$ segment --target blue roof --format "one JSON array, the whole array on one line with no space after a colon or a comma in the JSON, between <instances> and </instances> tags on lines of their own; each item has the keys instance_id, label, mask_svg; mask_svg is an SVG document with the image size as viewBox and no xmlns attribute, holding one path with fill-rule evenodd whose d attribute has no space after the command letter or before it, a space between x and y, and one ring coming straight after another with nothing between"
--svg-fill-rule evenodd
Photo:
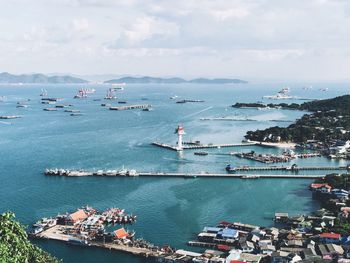
<instances>
[{"instance_id":1,"label":"blue roof","mask_svg":"<svg viewBox=\"0 0 350 263\"><path fill-rule=\"evenodd\" d=\"M237 230L233 229L226 228L222 230L222 234L221 234L223 238L235 238L233 237L237 236Z\"/></svg>"},{"instance_id":2,"label":"blue roof","mask_svg":"<svg viewBox=\"0 0 350 263\"><path fill-rule=\"evenodd\" d=\"M203 232L212 232L216 233L220 231L221 229L222 231L222 228L214 227L204 227Z\"/></svg>"}]
</instances>

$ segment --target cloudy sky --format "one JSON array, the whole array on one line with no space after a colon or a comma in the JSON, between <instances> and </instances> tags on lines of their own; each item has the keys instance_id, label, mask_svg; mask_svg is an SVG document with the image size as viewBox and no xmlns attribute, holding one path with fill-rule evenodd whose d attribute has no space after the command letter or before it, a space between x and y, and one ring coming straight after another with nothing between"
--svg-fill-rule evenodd
<instances>
[{"instance_id":1,"label":"cloudy sky","mask_svg":"<svg viewBox=\"0 0 350 263\"><path fill-rule=\"evenodd\" d=\"M346 0L188 0L12 0L2 0L0 11L0 71L8 71L12 73L42 72L46 73L103 74L107 73L141 75L196 77L237 77L249 79L350 80L350 1Z\"/></svg>"}]
</instances>

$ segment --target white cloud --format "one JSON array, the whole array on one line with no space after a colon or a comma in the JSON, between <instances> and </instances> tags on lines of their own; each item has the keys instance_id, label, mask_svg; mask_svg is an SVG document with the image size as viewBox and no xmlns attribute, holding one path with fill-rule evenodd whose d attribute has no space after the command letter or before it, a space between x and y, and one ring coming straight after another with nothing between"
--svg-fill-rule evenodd
<instances>
[{"instance_id":1,"label":"white cloud","mask_svg":"<svg viewBox=\"0 0 350 263\"><path fill-rule=\"evenodd\" d=\"M0 67L5 69L9 67L28 72L45 70L56 71L66 71L70 68L76 73L101 73L94 70L113 72L118 61L123 60L122 73L144 74L157 71L174 75L183 73L184 68L188 68L195 76L214 73L222 76L231 72L256 77L278 77L299 76L307 78L312 67L314 76L334 78L347 77L346 73L333 67L321 66L329 64L350 68L350 1L334 0L287 0L283 1L277 0L189 0L165 1L119 0L39 0L35 1L23 0L4 1L0 13ZM58 61L51 61L49 70L47 63L52 57ZM18 12L24 15L18 17ZM95 68L95 64L101 65Z\"/></svg>"},{"instance_id":2,"label":"white cloud","mask_svg":"<svg viewBox=\"0 0 350 263\"><path fill-rule=\"evenodd\" d=\"M241 8L235 8L231 9L221 10L216 10L212 11L212 15L217 19L223 21L227 19L235 18L239 19L247 17L250 13L247 9Z\"/></svg>"},{"instance_id":3,"label":"white cloud","mask_svg":"<svg viewBox=\"0 0 350 263\"><path fill-rule=\"evenodd\" d=\"M125 29L123 33L121 34L121 38L126 38L125 40L132 45L137 44L145 40L150 39L155 36L159 37L166 38L172 37L178 35L179 31L179 26L175 23L164 20L159 18L149 17L141 17L143 18L138 18L132 26ZM125 39L120 39L123 41Z\"/></svg>"},{"instance_id":4,"label":"white cloud","mask_svg":"<svg viewBox=\"0 0 350 263\"><path fill-rule=\"evenodd\" d=\"M83 18L77 18L72 21L74 30L79 32L87 30L89 27L89 23L87 19Z\"/></svg>"}]
</instances>

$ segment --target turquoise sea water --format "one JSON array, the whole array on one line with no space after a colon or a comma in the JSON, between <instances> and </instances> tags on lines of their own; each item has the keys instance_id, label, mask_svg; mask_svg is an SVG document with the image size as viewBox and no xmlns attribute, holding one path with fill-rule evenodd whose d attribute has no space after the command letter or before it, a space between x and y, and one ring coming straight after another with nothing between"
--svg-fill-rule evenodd
<instances>
[{"instance_id":1,"label":"turquoise sea water","mask_svg":"<svg viewBox=\"0 0 350 263\"><path fill-rule=\"evenodd\" d=\"M281 179L259 180L157 178L72 178L46 177L42 173L47 168L119 169L123 166L140 171L164 171L223 172L227 163L238 165L261 165L250 161L221 154L236 151L276 152L280 150L255 147L211 149L208 156L195 156L191 150L181 154L151 146L151 142L157 140L168 143L176 143L174 129L179 124L183 124L186 131L185 140L200 140L206 143L233 143L241 141L246 131L276 125L287 126L287 122L274 122L278 120L294 120L304 113L296 111L276 110L235 109L228 107L236 102L256 102L262 100L262 95L273 95L282 88L281 84L255 83L242 85L128 85L119 95L120 99L132 104L148 103L153 105L154 111L144 112L139 110L116 112L99 106L106 101L96 101L92 99L103 98L109 85L90 85L98 91L89 98L82 100L72 99L80 85L46 85L0 86L0 96L6 96L6 101L0 104L0 115L22 115L21 119L0 121L0 211L13 210L22 223L29 225L41 217L53 216L60 212L70 211L87 204L102 209L115 206L137 215L139 220L132 228L136 230L137 236L159 245L169 244L178 248L186 248L186 241L195 238L195 234L207 225L213 225L222 220L264 225L271 225L275 211L284 211L294 214L306 213L318 207L307 190L310 180L285 180ZM66 262L140 262L144 260L133 256L99 249L71 247L62 243L53 241L36 241L43 247ZM345 94L349 91L347 84L320 84L309 90L303 90L301 85L291 85L292 95L308 98L327 98ZM40 104L40 88L46 88L50 96L66 98L62 102L82 111L83 116L72 117L61 109L55 112L46 112L41 109L52 106ZM320 158L297 161L299 165L337 165L346 163ZM199 118L224 116L248 117L259 121L203 121ZM204 103L177 104L168 98L174 95L188 99L204 99ZM16 108L16 102L31 98L28 108ZM326 93L318 90L323 87L330 87Z\"/></svg>"}]
</instances>

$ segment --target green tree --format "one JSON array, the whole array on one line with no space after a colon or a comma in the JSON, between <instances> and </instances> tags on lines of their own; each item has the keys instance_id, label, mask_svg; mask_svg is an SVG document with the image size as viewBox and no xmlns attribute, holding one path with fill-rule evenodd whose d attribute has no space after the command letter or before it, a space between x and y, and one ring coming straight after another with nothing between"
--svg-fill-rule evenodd
<instances>
[{"instance_id":1,"label":"green tree","mask_svg":"<svg viewBox=\"0 0 350 263\"><path fill-rule=\"evenodd\" d=\"M24 227L18 222L14 220L15 216L13 212L7 212L0 215L0 262L23 263L55 263L60 262L49 254L38 247L32 244L28 239L28 237Z\"/></svg>"}]
</instances>

